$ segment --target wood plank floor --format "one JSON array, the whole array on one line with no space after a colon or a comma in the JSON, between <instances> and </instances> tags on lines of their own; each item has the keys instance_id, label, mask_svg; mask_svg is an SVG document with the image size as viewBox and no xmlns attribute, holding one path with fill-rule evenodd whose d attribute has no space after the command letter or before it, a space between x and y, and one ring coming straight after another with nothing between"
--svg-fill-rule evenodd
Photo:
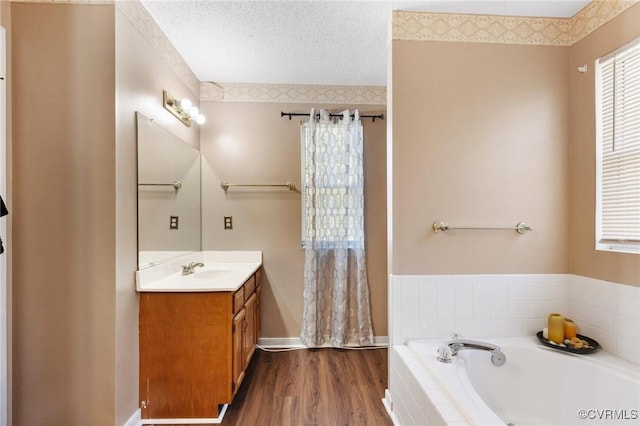
<instances>
[{"instance_id":1,"label":"wood plank floor","mask_svg":"<svg viewBox=\"0 0 640 426\"><path fill-rule=\"evenodd\" d=\"M222 422L224 426L236 425L241 426L322 425L332 426L347 425L387 426L393 425L381 402L387 383L387 349L357 350L343 350L324 348L279 352L266 352L258 349L232 405L228 409Z\"/></svg>"}]
</instances>

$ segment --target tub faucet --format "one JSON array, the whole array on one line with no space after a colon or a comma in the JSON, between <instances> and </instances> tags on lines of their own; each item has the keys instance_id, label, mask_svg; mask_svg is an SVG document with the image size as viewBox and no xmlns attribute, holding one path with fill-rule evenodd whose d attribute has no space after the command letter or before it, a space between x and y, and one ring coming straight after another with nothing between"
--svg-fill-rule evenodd
<instances>
[{"instance_id":1,"label":"tub faucet","mask_svg":"<svg viewBox=\"0 0 640 426\"><path fill-rule=\"evenodd\" d=\"M200 262L192 262L187 265L182 265L182 275L189 275L194 273L195 266L196 267L204 267L204 264Z\"/></svg>"},{"instance_id":2,"label":"tub faucet","mask_svg":"<svg viewBox=\"0 0 640 426\"><path fill-rule=\"evenodd\" d=\"M506 361L506 357L503 352L501 352L500 347L496 345L484 342L464 339L459 339L457 336L446 344L442 345L438 348L438 353L437 360L441 362L448 363L452 363L452 357L456 355L460 350L469 349L473 349L489 351L491 352L491 360L494 365L499 366L503 365Z\"/></svg>"}]
</instances>

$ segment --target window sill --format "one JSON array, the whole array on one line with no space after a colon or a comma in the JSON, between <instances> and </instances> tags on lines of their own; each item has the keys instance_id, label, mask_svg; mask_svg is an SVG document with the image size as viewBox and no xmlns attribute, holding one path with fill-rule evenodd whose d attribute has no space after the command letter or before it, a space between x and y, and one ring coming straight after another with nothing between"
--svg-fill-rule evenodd
<instances>
[{"instance_id":1,"label":"window sill","mask_svg":"<svg viewBox=\"0 0 640 426\"><path fill-rule=\"evenodd\" d=\"M614 252L619 253L636 254L640 254L640 245L632 244L625 244L605 243L601 243L597 242L595 249L598 251Z\"/></svg>"}]
</instances>

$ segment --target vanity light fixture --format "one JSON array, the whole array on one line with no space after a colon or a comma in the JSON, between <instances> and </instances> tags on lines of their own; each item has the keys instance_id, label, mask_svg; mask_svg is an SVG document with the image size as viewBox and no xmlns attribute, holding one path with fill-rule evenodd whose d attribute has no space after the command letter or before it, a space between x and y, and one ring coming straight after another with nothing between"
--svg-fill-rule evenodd
<instances>
[{"instance_id":1,"label":"vanity light fixture","mask_svg":"<svg viewBox=\"0 0 640 426\"><path fill-rule=\"evenodd\" d=\"M199 112L198 108L194 106L190 100L186 99L179 101L171 96L165 89L163 92L163 106L184 124L188 127L190 127L192 122L196 122L198 124L204 124L206 120L203 114Z\"/></svg>"}]
</instances>

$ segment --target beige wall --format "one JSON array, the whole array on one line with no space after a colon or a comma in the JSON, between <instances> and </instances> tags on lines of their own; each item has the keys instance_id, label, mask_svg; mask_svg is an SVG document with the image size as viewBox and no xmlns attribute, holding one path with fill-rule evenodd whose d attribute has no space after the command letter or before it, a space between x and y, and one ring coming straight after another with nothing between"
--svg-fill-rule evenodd
<instances>
[{"instance_id":1,"label":"beige wall","mask_svg":"<svg viewBox=\"0 0 640 426\"><path fill-rule=\"evenodd\" d=\"M135 290L134 272L137 268L137 200L136 135L135 112L139 111L159 125L195 147L199 149L200 131L198 126L186 127L162 107L162 91L166 90L177 98L188 97L197 104L197 98L188 88L167 63L116 7L115 31L116 113L116 218L117 222L116 237L115 325L116 329L116 375L115 392L116 400L115 425L121 425L138 409L138 365L139 361L138 340L138 295Z\"/></svg>"},{"instance_id":2,"label":"beige wall","mask_svg":"<svg viewBox=\"0 0 640 426\"><path fill-rule=\"evenodd\" d=\"M640 36L640 4L637 4L572 46L570 50L570 63L569 67L571 114L570 165L570 273L622 283L640 286L640 256L636 254L615 253L595 250L595 96L594 92L595 82L594 61L599 57ZM577 71L577 67L587 63L590 71L583 75Z\"/></svg>"},{"instance_id":3,"label":"beige wall","mask_svg":"<svg viewBox=\"0 0 640 426\"><path fill-rule=\"evenodd\" d=\"M197 98L127 19L112 5L11 4L13 74L19 77L10 82L19 101L13 103L13 175L12 231L13 301L13 424L62 425L123 425L138 409L138 299L133 275L137 267L136 110L141 112L197 148L199 144L199 128L187 128L161 107L163 88L176 96Z\"/></svg>"},{"instance_id":4,"label":"beige wall","mask_svg":"<svg viewBox=\"0 0 640 426\"><path fill-rule=\"evenodd\" d=\"M115 309L115 184L114 33L114 6L70 6L12 3L13 141L12 210L13 292L13 425L65 425L114 424Z\"/></svg>"},{"instance_id":5,"label":"beige wall","mask_svg":"<svg viewBox=\"0 0 640 426\"><path fill-rule=\"evenodd\" d=\"M392 274L560 273L568 273L568 136L569 126L568 93L568 48L560 47L394 40L392 46L392 177L393 239L391 247ZM514 226L522 220L536 228L534 232L520 235L514 231L449 231L444 234L435 234L431 226L437 220L452 226Z\"/></svg>"},{"instance_id":6,"label":"beige wall","mask_svg":"<svg viewBox=\"0 0 640 426\"><path fill-rule=\"evenodd\" d=\"M299 119L280 118L280 112L309 112L312 106L307 104L204 102L202 108L208 120L202 130L201 148L203 155L203 250L263 250L264 268L262 314L262 337L278 338L299 336L302 316L302 300L304 253L300 246L301 228L301 198L299 192L290 192L285 189L250 189L234 188L225 193L220 187L220 181L227 180L232 183L284 183L291 180L300 188L300 152ZM386 263L386 166L386 121L365 119L364 124L365 152L366 248L374 332L376 336L387 336ZM347 108L359 108L361 112L375 113L384 112L384 107L360 105L352 105ZM233 217L234 230L223 230L223 218L226 214ZM338 105L323 106L336 112L347 107ZM318 109L324 105L312 105Z\"/></svg>"}]
</instances>

